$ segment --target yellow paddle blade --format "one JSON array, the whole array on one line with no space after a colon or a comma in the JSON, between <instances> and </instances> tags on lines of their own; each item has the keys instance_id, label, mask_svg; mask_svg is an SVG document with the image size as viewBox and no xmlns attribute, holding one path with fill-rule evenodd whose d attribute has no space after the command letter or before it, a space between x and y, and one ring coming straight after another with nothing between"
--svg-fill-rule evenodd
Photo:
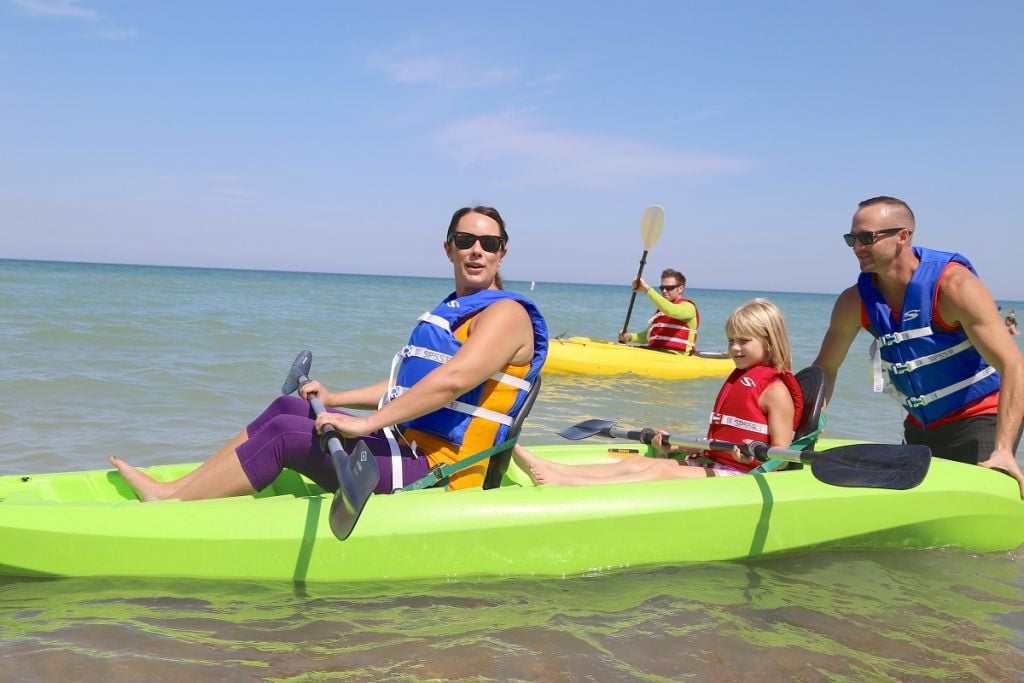
<instances>
[{"instance_id":1,"label":"yellow paddle blade","mask_svg":"<svg viewBox=\"0 0 1024 683\"><path fill-rule=\"evenodd\" d=\"M642 240L645 250L650 250L660 237L664 226L664 209L656 204L645 209L641 219L640 230Z\"/></svg>"}]
</instances>

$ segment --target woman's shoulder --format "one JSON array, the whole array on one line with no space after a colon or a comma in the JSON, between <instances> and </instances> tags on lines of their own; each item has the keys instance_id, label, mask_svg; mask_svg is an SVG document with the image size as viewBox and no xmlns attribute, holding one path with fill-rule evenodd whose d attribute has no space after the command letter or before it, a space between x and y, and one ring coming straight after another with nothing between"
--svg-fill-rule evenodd
<instances>
[{"instance_id":1,"label":"woman's shoulder","mask_svg":"<svg viewBox=\"0 0 1024 683\"><path fill-rule=\"evenodd\" d=\"M507 297L497 299L486 306L479 314L476 319L482 322L494 320L510 322L516 324L520 323L529 324L530 320L530 316L525 305L518 298Z\"/></svg>"}]
</instances>

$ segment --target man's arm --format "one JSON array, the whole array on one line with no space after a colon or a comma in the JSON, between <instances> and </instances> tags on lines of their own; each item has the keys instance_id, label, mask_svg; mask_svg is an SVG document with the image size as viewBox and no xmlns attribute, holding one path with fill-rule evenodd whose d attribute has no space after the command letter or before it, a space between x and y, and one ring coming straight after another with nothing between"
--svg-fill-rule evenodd
<instances>
[{"instance_id":1,"label":"man's arm","mask_svg":"<svg viewBox=\"0 0 1024 683\"><path fill-rule=\"evenodd\" d=\"M692 302L673 303L662 296L652 286L645 291L647 295L658 309L667 315L678 320L685 322L692 327L696 324L697 308Z\"/></svg>"},{"instance_id":2,"label":"man's arm","mask_svg":"<svg viewBox=\"0 0 1024 683\"><path fill-rule=\"evenodd\" d=\"M829 327L823 339L818 355L812 364L822 367L826 374L826 406L831 401L839 369L846 357L851 345L861 328L861 299L855 285L841 292L835 303L831 316Z\"/></svg>"},{"instance_id":3,"label":"man's arm","mask_svg":"<svg viewBox=\"0 0 1024 683\"><path fill-rule=\"evenodd\" d=\"M983 358L999 372L1001 379L996 428L995 447L989 458L979 464L986 467L1002 469L1017 479L1024 499L1024 475L1016 461L1013 447L1024 413L1024 357L1008 332L989 291L974 274L964 267L954 267L947 270L941 279L937 298L939 316L948 325L960 325Z\"/></svg>"}]
</instances>

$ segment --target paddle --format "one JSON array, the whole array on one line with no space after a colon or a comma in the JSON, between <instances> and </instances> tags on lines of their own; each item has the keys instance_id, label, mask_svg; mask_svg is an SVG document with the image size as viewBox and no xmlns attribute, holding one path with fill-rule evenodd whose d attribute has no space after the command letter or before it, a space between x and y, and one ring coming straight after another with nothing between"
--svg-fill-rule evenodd
<instances>
[{"instance_id":1,"label":"paddle","mask_svg":"<svg viewBox=\"0 0 1024 683\"><path fill-rule=\"evenodd\" d=\"M325 451L329 452L340 483L331 506L329 520L332 531L339 540L345 540L351 533L368 499L373 492L379 480L379 473L376 461L364 441L358 440L352 454L345 451L340 441L341 435L334 427L329 426L321 435L320 442ZM290 394L309 381L308 374L312 360L312 351L304 350L296 358L282 387L282 395ZM315 414L319 415L325 411L323 403L314 395L309 400Z\"/></svg>"},{"instance_id":2,"label":"paddle","mask_svg":"<svg viewBox=\"0 0 1024 683\"><path fill-rule=\"evenodd\" d=\"M848 445L815 452L772 447L760 441L747 445L701 438L675 440L675 445L730 453L736 447L762 462L771 458L810 464L812 473L819 481L835 486L881 488L900 490L913 488L922 482L929 468L931 453L929 447L918 445L863 444ZM592 419L565 429L558 434L566 439L577 440L597 435L634 440L650 444L657 431L650 428L629 431L615 428L612 421ZM663 443L668 444L670 437L664 437Z\"/></svg>"},{"instance_id":3,"label":"paddle","mask_svg":"<svg viewBox=\"0 0 1024 683\"><path fill-rule=\"evenodd\" d=\"M647 208L642 215L640 227L641 238L644 246L644 250L641 257L636 280L641 279L648 252L658 240L662 232L664 224L664 209L660 206L655 205ZM637 294L634 289L631 296L625 320L621 334L626 334Z\"/></svg>"}]
</instances>

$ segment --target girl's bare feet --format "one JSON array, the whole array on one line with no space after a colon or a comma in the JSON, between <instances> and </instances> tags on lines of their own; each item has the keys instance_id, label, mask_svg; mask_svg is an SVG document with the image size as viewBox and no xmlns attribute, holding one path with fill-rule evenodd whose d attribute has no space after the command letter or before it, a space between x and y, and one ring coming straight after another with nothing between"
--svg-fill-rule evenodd
<instances>
[{"instance_id":1,"label":"girl's bare feet","mask_svg":"<svg viewBox=\"0 0 1024 683\"><path fill-rule=\"evenodd\" d=\"M558 473L558 464L545 461L517 444L514 448L513 456L520 468L528 474L535 484L540 485L547 483L560 483Z\"/></svg>"}]
</instances>

